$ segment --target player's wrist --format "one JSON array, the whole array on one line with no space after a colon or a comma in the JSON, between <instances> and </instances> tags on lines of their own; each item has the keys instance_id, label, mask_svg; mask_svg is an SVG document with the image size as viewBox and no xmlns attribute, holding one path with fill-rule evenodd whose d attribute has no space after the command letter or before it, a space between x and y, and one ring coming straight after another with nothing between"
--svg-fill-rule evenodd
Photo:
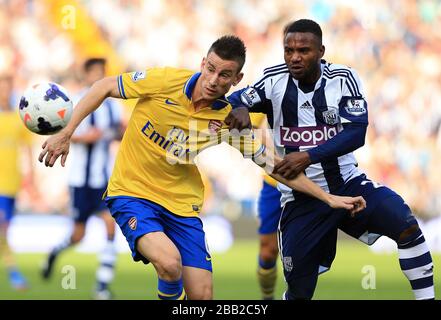
<instances>
[{"instance_id":1,"label":"player's wrist","mask_svg":"<svg viewBox=\"0 0 441 320\"><path fill-rule=\"evenodd\" d=\"M332 194L326 193L326 194L324 202L331 207L333 207L334 200L334 196Z\"/></svg>"},{"instance_id":2,"label":"player's wrist","mask_svg":"<svg viewBox=\"0 0 441 320\"><path fill-rule=\"evenodd\" d=\"M61 136L62 135L69 140L71 139L74 133L75 129L74 127L73 129L71 125L66 126L64 129L63 128L60 132Z\"/></svg>"}]
</instances>

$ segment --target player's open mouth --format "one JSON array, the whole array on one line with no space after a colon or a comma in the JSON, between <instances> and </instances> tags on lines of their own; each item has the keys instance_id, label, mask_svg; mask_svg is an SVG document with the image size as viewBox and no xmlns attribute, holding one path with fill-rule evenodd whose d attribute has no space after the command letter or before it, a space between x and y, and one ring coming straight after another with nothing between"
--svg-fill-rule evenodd
<instances>
[{"instance_id":1,"label":"player's open mouth","mask_svg":"<svg viewBox=\"0 0 441 320\"><path fill-rule=\"evenodd\" d=\"M208 88L206 88L206 91L210 94L216 94L217 92L218 91Z\"/></svg>"},{"instance_id":2,"label":"player's open mouth","mask_svg":"<svg viewBox=\"0 0 441 320\"><path fill-rule=\"evenodd\" d=\"M303 71L304 69L304 67L302 66L297 65L295 66L290 66L291 71L293 71L295 73L299 73Z\"/></svg>"}]
</instances>

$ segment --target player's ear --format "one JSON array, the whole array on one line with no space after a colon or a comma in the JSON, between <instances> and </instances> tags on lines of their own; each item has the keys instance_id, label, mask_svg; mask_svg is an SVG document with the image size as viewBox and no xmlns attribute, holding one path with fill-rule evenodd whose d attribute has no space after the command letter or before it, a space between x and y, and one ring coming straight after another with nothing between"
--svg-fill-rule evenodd
<instances>
[{"instance_id":1,"label":"player's ear","mask_svg":"<svg viewBox=\"0 0 441 320\"><path fill-rule=\"evenodd\" d=\"M203 57L202 61L201 62L201 67L200 65L201 68L201 72L203 70L206 64L206 57Z\"/></svg>"},{"instance_id":2,"label":"player's ear","mask_svg":"<svg viewBox=\"0 0 441 320\"><path fill-rule=\"evenodd\" d=\"M241 72L237 74L236 78L233 82L233 86L236 86L243 78L244 74L245 73Z\"/></svg>"},{"instance_id":3,"label":"player's ear","mask_svg":"<svg viewBox=\"0 0 441 320\"><path fill-rule=\"evenodd\" d=\"M320 56L321 54L320 58L322 58L324 56L325 50L325 46L323 45L321 45L319 52L320 50Z\"/></svg>"}]
</instances>

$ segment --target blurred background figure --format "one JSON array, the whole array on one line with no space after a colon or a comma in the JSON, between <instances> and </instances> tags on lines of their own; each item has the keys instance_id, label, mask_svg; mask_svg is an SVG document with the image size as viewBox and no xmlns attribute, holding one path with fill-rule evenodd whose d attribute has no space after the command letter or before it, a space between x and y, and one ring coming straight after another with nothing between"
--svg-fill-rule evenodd
<instances>
[{"instance_id":1,"label":"blurred background figure","mask_svg":"<svg viewBox=\"0 0 441 320\"><path fill-rule=\"evenodd\" d=\"M21 154L26 156L25 162L27 169L26 179L29 187L33 188L33 171L31 145L32 136L23 125L18 115L18 111L12 105L13 81L12 73L0 73L0 260L3 260L4 264L8 273L10 284L16 290L25 290L28 286L27 282L24 277L19 271L15 260L8 244L7 235L9 225L13 217L15 210L15 199L22 184Z\"/></svg>"},{"instance_id":2,"label":"blurred background figure","mask_svg":"<svg viewBox=\"0 0 441 320\"><path fill-rule=\"evenodd\" d=\"M259 235L259 242L258 265L257 274L260 288L263 300L273 300L277 276L277 261L279 258L279 253L277 235L278 226L282 210L280 200L281 194L277 187L277 181L266 175L265 174L262 188L258 199Z\"/></svg>"},{"instance_id":3,"label":"blurred background figure","mask_svg":"<svg viewBox=\"0 0 441 320\"><path fill-rule=\"evenodd\" d=\"M94 298L102 300L113 297L108 287L114 276L114 266L116 258L116 251L114 243L115 229L114 220L111 216L102 198L105 192L112 165L109 156L110 143L116 139L120 139L122 135L121 118L121 111L119 106L113 99L106 99L101 106L84 120L72 136L71 159L68 182L71 196L71 205L74 221L73 232L50 252L43 267L42 274L43 278L47 279L51 276L55 261L59 254L71 246L81 241L85 235L86 223L89 217L96 213L102 218L106 226L107 242L99 256L100 264L96 274L96 286ZM106 60L101 58L89 58L84 64L84 83L85 87L78 96L74 105L82 98L93 84L105 76L105 70Z\"/></svg>"}]
</instances>

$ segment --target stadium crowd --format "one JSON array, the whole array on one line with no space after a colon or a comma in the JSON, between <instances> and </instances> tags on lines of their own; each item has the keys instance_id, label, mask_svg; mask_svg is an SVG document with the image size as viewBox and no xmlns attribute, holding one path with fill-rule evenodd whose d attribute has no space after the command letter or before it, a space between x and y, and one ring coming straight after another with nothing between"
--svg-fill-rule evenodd
<instances>
[{"instance_id":1,"label":"stadium crowd","mask_svg":"<svg viewBox=\"0 0 441 320\"><path fill-rule=\"evenodd\" d=\"M232 33L241 37L247 45L248 52L243 85L258 77L264 68L282 62L282 29L288 21L304 17L316 19L323 27L326 60L351 66L357 69L365 85L369 107L369 125L367 143L357 154L358 159L371 178L389 186L403 196L420 218L437 217L441 212L441 171L438 167L441 150L441 62L438 57L441 47L441 2L434 0L409 0L405 5L399 0L357 1L332 0L298 1L280 0L270 1L248 0L145 0L80 0L80 4L99 27L103 36L126 64L126 70L135 70L158 65L172 65L198 69L194 62L199 61L205 49L219 35ZM49 79L64 84L73 95L79 90L77 71L78 63L72 39L58 26L45 19L45 2L26 0L0 0L0 73L13 70L17 96L27 86L42 79ZM228 160L219 161L218 153L212 152L201 158L201 164L211 179L217 179L212 187L226 193L226 198L244 202L257 199L261 180L260 171L232 151L224 151L230 154ZM67 191L57 187L66 183L60 166L54 171L38 166L37 174L41 193L46 199L34 202L23 196L18 208L47 213L64 210L67 206ZM39 149L39 139L34 148Z\"/></svg>"}]
</instances>

